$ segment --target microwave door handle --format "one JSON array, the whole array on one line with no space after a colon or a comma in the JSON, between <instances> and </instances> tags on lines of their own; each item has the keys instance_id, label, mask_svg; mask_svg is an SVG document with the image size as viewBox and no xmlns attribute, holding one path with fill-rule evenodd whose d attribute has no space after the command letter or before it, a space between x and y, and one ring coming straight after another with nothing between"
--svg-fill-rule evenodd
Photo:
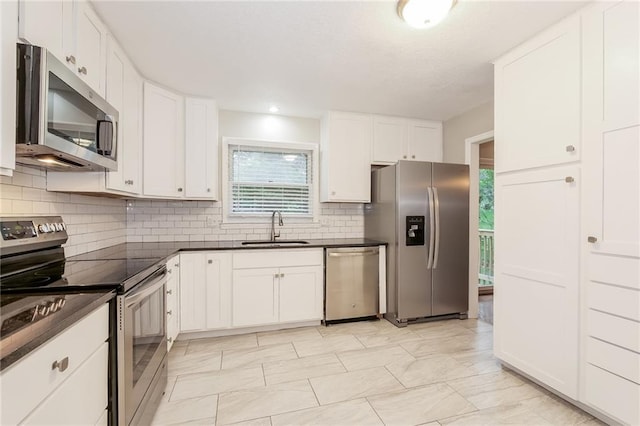
<instances>
[{"instance_id":1,"label":"microwave door handle","mask_svg":"<svg viewBox=\"0 0 640 426\"><path fill-rule=\"evenodd\" d=\"M113 138L114 132L114 124L112 120L111 121L108 116L105 120L98 120L97 123L96 147L98 152L99 153L110 156L111 155Z\"/></svg>"}]
</instances>

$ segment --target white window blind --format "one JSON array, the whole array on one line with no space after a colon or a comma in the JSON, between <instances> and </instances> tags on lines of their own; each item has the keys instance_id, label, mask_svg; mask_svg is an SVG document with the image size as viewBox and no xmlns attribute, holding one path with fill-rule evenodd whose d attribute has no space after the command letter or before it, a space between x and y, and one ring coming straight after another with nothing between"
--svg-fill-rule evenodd
<instances>
[{"instance_id":1,"label":"white window blind","mask_svg":"<svg viewBox=\"0 0 640 426\"><path fill-rule=\"evenodd\" d=\"M277 210L284 214L293 215L303 217L312 216L312 196L313 192L312 181L312 151L242 145L229 145L228 151L229 171L229 177L228 181L230 198L229 209L229 214L238 216L251 215L265 215Z\"/></svg>"}]
</instances>

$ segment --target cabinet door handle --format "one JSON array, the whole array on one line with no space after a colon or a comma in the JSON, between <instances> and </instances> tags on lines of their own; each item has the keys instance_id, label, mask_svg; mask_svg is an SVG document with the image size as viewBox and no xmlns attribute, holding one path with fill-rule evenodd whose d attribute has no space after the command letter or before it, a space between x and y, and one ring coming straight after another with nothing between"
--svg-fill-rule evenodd
<instances>
[{"instance_id":1,"label":"cabinet door handle","mask_svg":"<svg viewBox=\"0 0 640 426\"><path fill-rule=\"evenodd\" d=\"M183 190L183 188L178 188L178 192L182 192Z\"/></svg>"},{"instance_id":2,"label":"cabinet door handle","mask_svg":"<svg viewBox=\"0 0 640 426\"><path fill-rule=\"evenodd\" d=\"M210 188L207 188L207 191L208 193L212 191L211 190Z\"/></svg>"},{"instance_id":3,"label":"cabinet door handle","mask_svg":"<svg viewBox=\"0 0 640 426\"><path fill-rule=\"evenodd\" d=\"M598 241L597 238L597 237L592 236L588 236L587 240L589 244L590 243L596 243Z\"/></svg>"},{"instance_id":4,"label":"cabinet door handle","mask_svg":"<svg viewBox=\"0 0 640 426\"><path fill-rule=\"evenodd\" d=\"M84 67L78 68L78 72L81 74L87 75L87 68L83 66Z\"/></svg>"},{"instance_id":5,"label":"cabinet door handle","mask_svg":"<svg viewBox=\"0 0 640 426\"><path fill-rule=\"evenodd\" d=\"M208 261L208 264L212 264L213 262L212 258L211 260L210 258Z\"/></svg>"},{"instance_id":6,"label":"cabinet door handle","mask_svg":"<svg viewBox=\"0 0 640 426\"><path fill-rule=\"evenodd\" d=\"M172 310L168 310L170 311L167 311L167 315L172 315Z\"/></svg>"},{"instance_id":7,"label":"cabinet door handle","mask_svg":"<svg viewBox=\"0 0 640 426\"><path fill-rule=\"evenodd\" d=\"M280 276L280 278L284 278L285 274L284 276L284 273L281 273Z\"/></svg>"},{"instance_id":8,"label":"cabinet door handle","mask_svg":"<svg viewBox=\"0 0 640 426\"><path fill-rule=\"evenodd\" d=\"M415 155L411 155L413 156L410 158L415 159L416 158Z\"/></svg>"},{"instance_id":9,"label":"cabinet door handle","mask_svg":"<svg viewBox=\"0 0 640 426\"><path fill-rule=\"evenodd\" d=\"M67 63L73 64L74 65L76 64L76 60L75 56L71 55L65 57Z\"/></svg>"},{"instance_id":10,"label":"cabinet door handle","mask_svg":"<svg viewBox=\"0 0 640 426\"><path fill-rule=\"evenodd\" d=\"M568 183L572 183L576 180L573 177L569 176L567 177L565 177L565 182Z\"/></svg>"},{"instance_id":11,"label":"cabinet door handle","mask_svg":"<svg viewBox=\"0 0 640 426\"><path fill-rule=\"evenodd\" d=\"M173 266L178 267L181 265L178 263L177 263Z\"/></svg>"},{"instance_id":12,"label":"cabinet door handle","mask_svg":"<svg viewBox=\"0 0 640 426\"><path fill-rule=\"evenodd\" d=\"M54 361L51 369L54 370L57 368L60 372L64 372L68 367L69 363L69 359L70 358L66 357L59 361Z\"/></svg>"},{"instance_id":13,"label":"cabinet door handle","mask_svg":"<svg viewBox=\"0 0 640 426\"><path fill-rule=\"evenodd\" d=\"M566 148L566 152L572 153L570 152L575 152L576 149L574 145L567 145Z\"/></svg>"},{"instance_id":14,"label":"cabinet door handle","mask_svg":"<svg viewBox=\"0 0 640 426\"><path fill-rule=\"evenodd\" d=\"M407 156L405 155L404 154L403 159L407 159Z\"/></svg>"},{"instance_id":15,"label":"cabinet door handle","mask_svg":"<svg viewBox=\"0 0 640 426\"><path fill-rule=\"evenodd\" d=\"M171 295L172 294L172 290L170 289L166 291L166 294Z\"/></svg>"},{"instance_id":16,"label":"cabinet door handle","mask_svg":"<svg viewBox=\"0 0 640 426\"><path fill-rule=\"evenodd\" d=\"M173 272L171 271L173 270L169 269L168 268L167 273L171 274Z\"/></svg>"},{"instance_id":17,"label":"cabinet door handle","mask_svg":"<svg viewBox=\"0 0 640 426\"><path fill-rule=\"evenodd\" d=\"M173 337L168 337L167 340L170 344L171 343L173 339L171 338Z\"/></svg>"}]
</instances>

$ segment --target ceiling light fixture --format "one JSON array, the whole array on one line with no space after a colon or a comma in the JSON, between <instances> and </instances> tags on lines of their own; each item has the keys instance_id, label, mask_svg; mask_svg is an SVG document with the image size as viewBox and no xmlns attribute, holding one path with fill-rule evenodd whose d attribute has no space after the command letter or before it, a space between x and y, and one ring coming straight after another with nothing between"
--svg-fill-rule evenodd
<instances>
[{"instance_id":1,"label":"ceiling light fixture","mask_svg":"<svg viewBox=\"0 0 640 426\"><path fill-rule=\"evenodd\" d=\"M440 22L445 18L449 11L455 4L457 0L399 0L397 8L398 15L411 26L417 28L425 28L433 26Z\"/></svg>"},{"instance_id":2,"label":"ceiling light fixture","mask_svg":"<svg viewBox=\"0 0 640 426\"><path fill-rule=\"evenodd\" d=\"M279 110L278 106L274 105L271 105L269 108L269 112L274 113L280 112L279 111Z\"/></svg>"}]
</instances>

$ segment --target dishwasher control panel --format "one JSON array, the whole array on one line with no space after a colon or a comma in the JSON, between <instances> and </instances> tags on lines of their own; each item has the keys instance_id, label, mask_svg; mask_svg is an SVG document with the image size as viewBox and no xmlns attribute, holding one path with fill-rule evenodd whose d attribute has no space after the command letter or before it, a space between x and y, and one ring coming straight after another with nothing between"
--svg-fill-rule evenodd
<instances>
[{"instance_id":1,"label":"dishwasher control panel","mask_svg":"<svg viewBox=\"0 0 640 426\"><path fill-rule=\"evenodd\" d=\"M425 216L406 216L406 246L424 245L425 242L424 237L424 230Z\"/></svg>"}]
</instances>

